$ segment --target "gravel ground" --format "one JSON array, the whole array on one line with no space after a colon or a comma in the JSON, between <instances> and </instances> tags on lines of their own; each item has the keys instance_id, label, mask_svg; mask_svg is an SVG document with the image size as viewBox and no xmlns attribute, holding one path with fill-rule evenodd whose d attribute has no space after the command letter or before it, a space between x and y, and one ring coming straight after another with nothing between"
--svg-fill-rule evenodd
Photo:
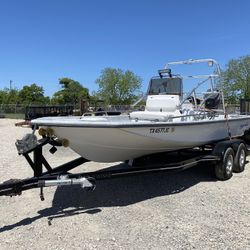
<instances>
[{"instance_id":1,"label":"gravel ground","mask_svg":"<svg viewBox=\"0 0 250 250\"><path fill-rule=\"evenodd\" d=\"M196 167L179 173L142 175L135 177L101 181L94 192L86 192L77 187L71 187L49 188L45 189L45 201L39 201L39 190L30 190L17 197L0 197L0 249L52 249L192 249L250 249L250 170L248 165L242 174L234 174L233 178L226 182L217 181L213 176L210 166ZM14 127L15 120L0 119L0 182L12 178L22 178L31 176L32 172L23 157L18 155L14 144L16 139L21 138L30 129ZM51 164L56 165L74 158L76 154L68 149L62 149L53 156L48 155ZM91 170L119 164L111 164L89 163L84 166L80 167L79 171Z\"/></svg>"}]
</instances>

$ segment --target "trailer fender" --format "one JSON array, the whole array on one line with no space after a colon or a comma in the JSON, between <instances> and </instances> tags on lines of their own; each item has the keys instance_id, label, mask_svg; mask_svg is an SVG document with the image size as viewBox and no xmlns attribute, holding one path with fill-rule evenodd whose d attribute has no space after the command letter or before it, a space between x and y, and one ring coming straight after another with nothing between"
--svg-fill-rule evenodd
<instances>
[{"instance_id":1,"label":"trailer fender","mask_svg":"<svg viewBox=\"0 0 250 250\"><path fill-rule=\"evenodd\" d=\"M243 140L248 144L250 145L250 129L249 129L245 131L243 136Z\"/></svg>"},{"instance_id":2,"label":"trailer fender","mask_svg":"<svg viewBox=\"0 0 250 250\"><path fill-rule=\"evenodd\" d=\"M231 140L227 140L218 142L215 146L212 152L212 155L218 156L222 158L223 158L224 155L227 149L227 148L231 147L236 155L238 148L241 143L245 144L243 140L239 139L233 139Z\"/></svg>"}]
</instances>

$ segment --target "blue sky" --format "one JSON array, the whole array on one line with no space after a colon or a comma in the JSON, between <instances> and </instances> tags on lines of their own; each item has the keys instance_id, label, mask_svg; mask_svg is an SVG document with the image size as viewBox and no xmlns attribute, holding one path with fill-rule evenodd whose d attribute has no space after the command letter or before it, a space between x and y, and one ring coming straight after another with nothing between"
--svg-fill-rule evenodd
<instances>
[{"instance_id":1,"label":"blue sky","mask_svg":"<svg viewBox=\"0 0 250 250\"><path fill-rule=\"evenodd\" d=\"M11 79L14 87L20 89L24 85L36 83L44 88L46 95L51 95L60 88L57 80L62 77L69 77L77 80L91 91L98 89L95 81L105 67L112 67L131 70L143 79L143 90L145 90L149 79L153 75L169 61L193 58L214 58L220 62L222 67L231 59L250 54L250 1L246 0L188 0L125 0L88 0L0 0L0 90L8 86Z\"/></svg>"}]
</instances>

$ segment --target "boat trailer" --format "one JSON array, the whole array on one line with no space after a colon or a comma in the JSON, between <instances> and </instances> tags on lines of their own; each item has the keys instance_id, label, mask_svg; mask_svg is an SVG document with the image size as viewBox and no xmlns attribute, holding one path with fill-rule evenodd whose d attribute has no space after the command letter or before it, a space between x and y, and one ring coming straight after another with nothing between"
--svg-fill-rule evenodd
<instances>
[{"instance_id":1,"label":"boat trailer","mask_svg":"<svg viewBox=\"0 0 250 250\"><path fill-rule=\"evenodd\" d=\"M37 140L36 136L35 137L34 133L25 135L22 140L17 140L16 145L19 155L23 155L34 172L34 176L30 178L20 180L18 179L11 179L0 184L0 196L11 196L21 195L23 191L35 188L40 188L40 199L44 200L43 188L52 186L79 185L85 190L94 190L96 186L96 182L100 180L115 178L138 174L168 171L180 171L194 166L204 162L209 162L214 164L216 177L221 180L226 180L232 177L233 166L231 154L235 155L236 162L238 167L235 172L242 172L245 166L246 156L249 152L250 148L246 146L245 141L240 139L232 140L227 140L219 142L212 146L202 147L186 150L179 150L175 152L160 153L146 156L133 160L127 161L127 167L120 169L106 170L104 169L92 172L74 173L70 173L69 171L89 161L82 157L73 160L54 168L53 169L43 155L43 147L48 144L52 146L48 151L53 154L57 151L57 147L63 146L62 142L58 141L54 138L45 136L41 139ZM33 152L33 159L29 156Z\"/></svg>"}]
</instances>

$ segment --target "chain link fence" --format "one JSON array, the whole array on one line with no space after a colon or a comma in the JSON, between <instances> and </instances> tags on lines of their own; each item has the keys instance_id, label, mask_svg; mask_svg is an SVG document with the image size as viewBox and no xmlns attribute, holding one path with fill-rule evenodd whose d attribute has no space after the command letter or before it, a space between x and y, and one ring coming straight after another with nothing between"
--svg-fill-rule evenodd
<instances>
[{"instance_id":1,"label":"chain link fence","mask_svg":"<svg viewBox=\"0 0 250 250\"><path fill-rule=\"evenodd\" d=\"M49 105L29 105L11 104L0 104L0 113L2 117L9 118L23 119L27 119L28 114L30 114L31 110L34 109L41 115L43 114L40 112L47 112L47 114L53 112L52 108L53 109L54 108L57 113L57 114L54 115L63 115L62 113L66 111L64 110L68 111L68 106L71 106L72 112L75 111L79 113L79 105L53 105L55 106ZM43 109L45 111L40 111ZM57 108L60 107L60 109ZM41 110L38 109L41 108ZM65 106L65 110L64 108Z\"/></svg>"},{"instance_id":2,"label":"chain link fence","mask_svg":"<svg viewBox=\"0 0 250 250\"><path fill-rule=\"evenodd\" d=\"M27 106L16 104L0 104L0 110L5 113L17 113L24 114L25 112L25 107Z\"/></svg>"},{"instance_id":3,"label":"chain link fence","mask_svg":"<svg viewBox=\"0 0 250 250\"><path fill-rule=\"evenodd\" d=\"M13 104L0 104L0 114L4 114L6 118L15 118L24 119L25 117L26 109L27 105ZM142 105L138 106L124 105L112 105L104 106L100 105L99 107L95 107L95 109L93 110L90 106L88 111L113 111L117 111L123 113L128 113L132 111L138 110L143 111L146 107ZM250 113L250 102L249 100L246 104L246 102L240 104L232 104L226 105L226 110L228 114L237 113L242 113L242 112L246 113ZM74 105L74 113L78 115L82 115L80 113L80 109L79 105ZM244 109L243 111L243 107L244 105Z\"/></svg>"},{"instance_id":4,"label":"chain link fence","mask_svg":"<svg viewBox=\"0 0 250 250\"><path fill-rule=\"evenodd\" d=\"M228 115L229 114L240 114L240 104L227 104L225 108Z\"/></svg>"},{"instance_id":5,"label":"chain link fence","mask_svg":"<svg viewBox=\"0 0 250 250\"><path fill-rule=\"evenodd\" d=\"M31 112L31 109L34 111L39 112L40 116L44 111L46 116L48 113L47 107L51 112L51 109L55 108L58 114L56 115L62 115L63 107L73 106L72 110L73 110L72 114L77 115L83 115L81 114L86 112L107 111L111 111L111 112L115 111L123 113L128 113L134 110L144 110L144 106L119 105L112 105L104 106L106 105L101 105L94 107L89 107L85 110L81 110L81 107L78 105L54 105L56 106L50 105L30 105L10 104L0 104L0 111L1 117L12 118L20 119L24 119L28 117L27 115ZM40 109L41 109L45 110L41 113ZM57 108L60 106L60 109ZM33 108L29 108L29 107L33 107Z\"/></svg>"},{"instance_id":6,"label":"chain link fence","mask_svg":"<svg viewBox=\"0 0 250 250\"><path fill-rule=\"evenodd\" d=\"M7 118L11 118L24 119L25 115L25 105L13 104L0 104L0 112L2 115L3 116Z\"/></svg>"}]
</instances>

